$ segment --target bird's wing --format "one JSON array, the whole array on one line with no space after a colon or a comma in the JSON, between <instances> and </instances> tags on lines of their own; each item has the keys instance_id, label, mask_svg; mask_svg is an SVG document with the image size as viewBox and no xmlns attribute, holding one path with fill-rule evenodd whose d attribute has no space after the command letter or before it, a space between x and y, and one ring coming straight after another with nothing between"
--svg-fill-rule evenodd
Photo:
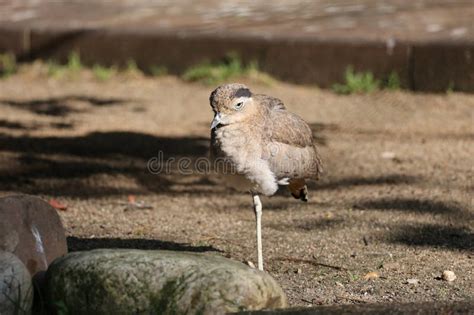
<instances>
[{"instance_id":1,"label":"bird's wing","mask_svg":"<svg viewBox=\"0 0 474 315\"><path fill-rule=\"evenodd\" d=\"M278 178L286 177L293 178L318 178L322 170L322 163L317 149L313 141L312 131L305 121L297 115L287 111L286 109L278 107L274 107L269 109L267 118L265 120L264 125L265 135L264 139L265 145L264 156L269 161L272 170Z\"/></svg>"},{"instance_id":2,"label":"bird's wing","mask_svg":"<svg viewBox=\"0 0 474 315\"><path fill-rule=\"evenodd\" d=\"M311 129L304 120L297 115L290 112L284 109L272 109L269 114L269 122L271 127L268 130L268 136L271 141L279 142L282 143L297 147L303 147L313 146L313 138Z\"/></svg>"},{"instance_id":3,"label":"bird's wing","mask_svg":"<svg viewBox=\"0 0 474 315\"><path fill-rule=\"evenodd\" d=\"M261 94L257 94L252 96L255 100L256 100L261 104L269 108L270 109L286 109L283 102L280 99L273 97Z\"/></svg>"}]
</instances>

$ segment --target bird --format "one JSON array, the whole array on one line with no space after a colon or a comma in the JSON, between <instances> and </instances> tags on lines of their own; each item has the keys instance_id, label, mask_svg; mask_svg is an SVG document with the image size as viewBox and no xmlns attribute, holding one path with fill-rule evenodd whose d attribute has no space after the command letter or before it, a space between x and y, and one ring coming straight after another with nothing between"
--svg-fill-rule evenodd
<instances>
[{"instance_id":1,"label":"bird","mask_svg":"<svg viewBox=\"0 0 474 315\"><path fill-rule=\"evenodd\" d=\"M253 202L253 208L256 220L257 260L258 269L263 271L263 257L261 223L262 213L262 205L259 195L271 196L275 194L280 186L287 186L292 196L303 201L308 201L308 192L306 181L311 179L318 180L323 171L323 166L319 151L314 141L311 129L302 118L288 110L280 99L262 94L254 94L246 85L238 83L232 83L219 86L210 94L209 100L214 116L210 126L211 132L210 155L215 172L226 177L226 182L238 189L250 192Z\"/></svg>"}]
</instances>

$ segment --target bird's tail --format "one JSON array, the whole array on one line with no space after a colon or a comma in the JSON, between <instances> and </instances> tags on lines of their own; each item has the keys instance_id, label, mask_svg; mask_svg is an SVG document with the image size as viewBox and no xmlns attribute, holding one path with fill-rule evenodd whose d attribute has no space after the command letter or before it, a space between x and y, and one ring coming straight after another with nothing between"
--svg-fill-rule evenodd
<instances>
[{"instance_id":1,"label":"bird's tail","mask_svg":"<svg viewBox=\"0 0 474 315\"><path fill-rule=\"evenodd\" d=\"M289 182L288 188L291 194L295 199L299 199L305 202L309 201L308 200L308 192L306 183L304 179L291 179Z\"/></svg>"}]
</instances>

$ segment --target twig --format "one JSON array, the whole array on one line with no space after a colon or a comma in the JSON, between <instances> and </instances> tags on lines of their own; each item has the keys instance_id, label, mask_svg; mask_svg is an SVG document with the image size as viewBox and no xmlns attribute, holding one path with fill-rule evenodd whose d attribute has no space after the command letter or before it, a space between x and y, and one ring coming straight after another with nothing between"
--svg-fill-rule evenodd
<instances>
[{"instance_id":1,"label":"twig","mask_svg":"<svg viewBox=\"0 0 474 315\"><path fill-rule=\"evenodd\" d=\"M368 303L368 301L361 299L353 297L349 297L340 295L336 295L337 298L348 300L356 302L364 303Z\"/></svg>"},{"instance_id":2,"label":"twig","mask_svg":"<svg viewBox=\"0 0 474 315\"><path fill-rule=\"evenodd\" d=\"M330 268L341 271L342 270L348 270L347 268L338 266L328 265L330 264L320 263L318 262L313 260L297 258L293 257L277 257L272 259L275 259L273 260L285 261L298 262L311 264L317 266L325 267ZM315 259L314 256L313 259Z\"/></svg>"},{"instance_id":3,"label":"twig","mask_svg":"<svg viewBox=\"0 0 474 315\"><path fill-rule=\"evenodd\" d=\"M369 244L367 239L366 236L363 236L363 241L365 246L368 246Z\"/></svg>"},{"instance_id":4,"label":"twig","mask_svg":"<svg viewBox=\"0 0 474 315\"><path fill-rule=\"evenodd\" d=\"M312 304L315 304L313 302L303 298L302 297L301 301Z\"/></svg>"}]
</instances>

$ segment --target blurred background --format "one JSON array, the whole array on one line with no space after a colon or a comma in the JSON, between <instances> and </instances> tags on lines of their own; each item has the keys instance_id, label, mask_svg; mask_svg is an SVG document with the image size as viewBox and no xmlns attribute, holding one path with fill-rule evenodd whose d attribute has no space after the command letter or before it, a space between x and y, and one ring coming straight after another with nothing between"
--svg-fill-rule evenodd
<instances>
[{"instance_id":1,"label":"blurred background","mask_svg":"<svg viewBox=\"0 0 474 315\"><path fill-rule=\"evenodd\" d=\"M0 4L0 195L27 193L45 198L59 211L67 231L69 251L103 247L160 248L218 252L242 262L254 258L254 223L250 197L215 184L206 174L183 175L173 166L170 173L151 174L147 163L163 151L164 159L186 157L193 161L208 154L210 125L213 115L207 99L215 86L228 82L243 82L254 92L280 97L290 111L297 113L309 123L324 160L326 172L321 181L310 184L310 203L296 202L284 191L263 201L266 270L279 281L293 305L462 300L473 299L472 251L474 246L472 195L473 162L474 58L474 1L412 0L228 1L88 0L84 1L4 0ZM437 280L435 275L448 268L459 276L453 284ZM376 270L381 276L377 281L366 282L363 276ZM328 268L309 263L316 258L321 263L344 268ZM406 282L413 277L420 281L419 287Z\"/></svg>"},{"instance_id":2,"label":"blurred background","mask_svg":"<svg viewBox=\"0 0 474 315\"><path fill-rule=\"evenodd\" d=\"M460 90L472 92L474 84L472 59L474 34L472 19L474 12L472 0L455 0L377 1L373 0L305 1L300 0L258 1L222 1L212 0L190 1L127 1L121 0L53 1L2 1L0 13L1 30L0 39L0 51L11 51L22 61L54 58L64 63L71 51L80 52L82 61L89 65L125 65L131 58L144 72L151 73L155 67L165 67L170 73L181 74L191 66L207 61L218 61L234 51L245 62L257 62L261 69L282 80L328 87L343 80L346 68L351 65L358 71L370 71L379 79L388 80L391 74L396 74L402 87L415 90L432 91Z\"/></svg>"}]
</instances>

